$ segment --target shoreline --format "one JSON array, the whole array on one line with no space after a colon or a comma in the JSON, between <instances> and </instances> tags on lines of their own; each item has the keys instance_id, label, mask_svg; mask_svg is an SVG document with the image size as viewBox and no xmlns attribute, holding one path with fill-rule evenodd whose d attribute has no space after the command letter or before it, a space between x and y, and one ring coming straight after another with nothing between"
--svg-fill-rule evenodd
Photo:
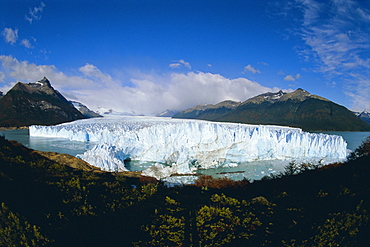
<instances>
[{"instance_id":1,"label":"shoreline","mask_svg":"<svg viewBox=\"0 0 370 247\"><path fill-rule=\"evenodd\" d=\"M22 126L20 127L0 127L0 131L12 130L16 130L29 129L29 126Z\"/></svg>"}]
</instances>

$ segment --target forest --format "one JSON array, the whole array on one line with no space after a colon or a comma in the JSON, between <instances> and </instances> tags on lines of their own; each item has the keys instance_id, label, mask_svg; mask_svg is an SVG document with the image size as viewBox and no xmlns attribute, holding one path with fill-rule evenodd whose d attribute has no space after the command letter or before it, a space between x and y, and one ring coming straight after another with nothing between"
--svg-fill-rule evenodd
<instances>
[{"instance_id":1,"label":"forest","mask_svg":"<svg viewBox=\"0 0 370 247\"><path fill-rule=\"evenodd\" d=\"M48 159L16 142L0 137L0 246L292 246L367 246L367 239L370 234L370 136L349 156L347 162L318 167L308 164L301 166L292 163L280 174L265 177L259 181L232 181L226 178L215 179L208 176L200 176L193 185L169 187L150 177L127 177L117 173L89 171L73 168Z\"/></svg>"}]
</instances>

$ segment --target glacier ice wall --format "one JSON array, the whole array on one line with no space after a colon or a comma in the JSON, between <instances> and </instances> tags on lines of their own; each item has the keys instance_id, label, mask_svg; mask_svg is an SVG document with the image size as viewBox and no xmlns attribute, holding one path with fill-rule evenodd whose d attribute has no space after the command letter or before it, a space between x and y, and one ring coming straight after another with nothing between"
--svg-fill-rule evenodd
<instances>
[{"instance_id":1,"label":"glacier ice wall","mask_svg":"<svg viewBox=\"0 0 370 247\"><path fill-rule=\"evenodd\" d=\"M340 160L345 158L347 154L347 145L343 138L339 136L315 133L307 133L298 128L294 128L278 126L269 126L211 122L199 120L191 120L147 117L103 117L105 118L80 120L53 126L30 126L29 131L31 136L60 137L78 141L89 141L97 144L93 148L78 156L90 164L108 171L121 171L126 170L124 163L125 159L157 162L162 164L175 165L180 168L175 172L182 174L198 168L205 169L231 164L260 160L287 159L329 158L333 160Z\"/></svg>"}]
</instances>

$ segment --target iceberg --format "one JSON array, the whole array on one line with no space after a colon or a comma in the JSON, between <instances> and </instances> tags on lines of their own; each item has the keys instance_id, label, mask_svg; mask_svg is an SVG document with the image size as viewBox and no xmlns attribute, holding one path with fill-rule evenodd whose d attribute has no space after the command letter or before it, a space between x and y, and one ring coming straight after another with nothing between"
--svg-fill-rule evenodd
<instances>
[{"instance_id":1,"label":"iceberg","mask_svg":"<svg viewBox=\"0 0 370 247\"><path fill-rule=\"evenodd\" d=\"M222 166L229 167L234 167L241 163L262 160L280 160L291 159L308 160L312 159L336 161L345 159L347 155L347 144L341 136L304 132L298 128L279 126L258 125L212 122L201 120L173 119L169 118L124 116L114 116L101 118L87 119L51 126L30 126L29 130L30 136L67 138L71 140L94 143L93 148L77 156L90 164L106 171L114 172L128 170L125 166L125 160L149 161L157 164L145 170L143 174L156 177L161 179L172 174L189 174L198 169L208 169Z\"/></svg>"}]
</instances>

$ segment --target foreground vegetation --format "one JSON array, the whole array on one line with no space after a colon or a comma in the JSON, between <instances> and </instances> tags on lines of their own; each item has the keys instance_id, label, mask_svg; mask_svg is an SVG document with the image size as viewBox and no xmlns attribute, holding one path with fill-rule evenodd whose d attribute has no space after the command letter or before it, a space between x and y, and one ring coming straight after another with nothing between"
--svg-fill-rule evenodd
<instances>
[{"instance_id":1,"label":"foreground vegetation","mask_svg":"<svg viewBox=\"0 0 370 247\"><path fill-rule=\"evenodd\" d=\"M233 182L227 179L213 179L209 177L200 177L194 186L168 188L150 178L129 178L115 174L78 170L47 159L17 143L0 138L0 246L367 246L367 238L370 233L370 181L370 138L359 147L346 163L330 165L326 167L311 169L297 175L293 164L282 174L252 183L247 181Z\"/></svg>"}]
</instances>

